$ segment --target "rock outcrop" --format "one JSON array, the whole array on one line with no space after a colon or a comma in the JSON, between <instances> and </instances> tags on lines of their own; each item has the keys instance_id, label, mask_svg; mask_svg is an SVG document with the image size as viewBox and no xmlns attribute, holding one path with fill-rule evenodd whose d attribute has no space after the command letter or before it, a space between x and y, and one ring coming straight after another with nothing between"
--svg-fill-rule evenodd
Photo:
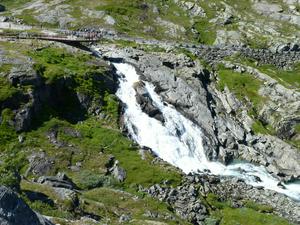
<instances>
[{"instance_id":1,"label":"rock outcrop","mask_svg":"<svg viewBox=\"0 0 300 225\"><path fill-rule=\"evenodd\" d=\"M1 185L0 190L0 224L5 225L18 225L22 224L27 225L50 225L53 224L40 215L36 213L19 197L14 192L7 188Z\"/></svg>"}]
</instances>

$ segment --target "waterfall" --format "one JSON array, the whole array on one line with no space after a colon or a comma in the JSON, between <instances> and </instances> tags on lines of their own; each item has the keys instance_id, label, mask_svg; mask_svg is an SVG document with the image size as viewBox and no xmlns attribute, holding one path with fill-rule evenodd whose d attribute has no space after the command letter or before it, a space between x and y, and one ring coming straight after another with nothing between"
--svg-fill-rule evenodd
<instances>
[{"instance_id":1,"label":"waterfall","mask_svg":"<svg viewBox=\"0 0 300 225\"><path fill-rule=\"evenodd\" d=\"M237 177L244 180L248 184L255 186L260 186L286 195L300 202L300 184L295 183L278 185L279 181L270 174L267 171L263 166L258 166L248 163L237 163L226 166L219 162L212 162L208 160L205 154L202 143L202 133L199 127L179 113L173 106L163 102L159 95L155 92L155 88L151 83L145 82L145 87L155 106L162 112L165 122L163 123L149 116L143 112L135 97L136 93L133 85L140 80L138 75L134 67L128 64L122 63L113 63L119 75L120 86L117 92L117 96L126 106L124 114L124 121L127 127L129 133L133 140L141 146L145 146L151 148L159 157L173 165L180 168L184 173L195 172L209 172L214 175L231 176Z\"/></svg>"}]
</instances>

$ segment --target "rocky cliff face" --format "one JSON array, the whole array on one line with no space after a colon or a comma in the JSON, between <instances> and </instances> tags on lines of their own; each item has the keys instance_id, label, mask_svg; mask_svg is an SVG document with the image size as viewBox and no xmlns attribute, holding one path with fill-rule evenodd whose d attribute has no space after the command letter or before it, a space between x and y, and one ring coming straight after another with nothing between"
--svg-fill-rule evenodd
<instances>
[{"instance_id":1,"label":"rocky cliff face","mask_svg":"<svg viewBox=\"0 0 300 225\"><path fill-rule=\"evenodd\" d=\"M282 113L282 117L277 116L274 122L279 125L273 125L279 131L277 136L254 134L251 125L254 121L247 113L247 107L240 101L227 89L223 92L217 89L214 81L215 75L202 67L199 62L193 60L182 54L177 55L170 53L157 53L151 54L138 50L130 49L120 50L99 47L108 58L122 58L127 62L134 64L138 68L143 79L155 84L157 93L159 93L163 100L173 105L182 113L200 126L203 132L204 146L208 157L212 160L220 160L225 163L229 163L236 159L240 159L245 160L263 165L274 175L285 181L297 179L300 177L300 155L298 149L281 140L283 139L281 132L283 126L292 126L287 130L292 130L293 125L298 115L299 107L298 92L291 91L279 84L273 79L262 75L257 79L271 79L266 81L274 84L271 86L267 83L262 86L260 90L261 98L265 96L269 99L270 103L264 105L260 112L261 117L265 116L268 120L272 120L272 114L269 113L273 105L277 105L278 113ZM257 76L258 71L249 67L250 72L253 76ZM240 70L248 71L243 67L239 67ZM283 135L288 135L285 131Z\"/></svg>"}]
</instances>

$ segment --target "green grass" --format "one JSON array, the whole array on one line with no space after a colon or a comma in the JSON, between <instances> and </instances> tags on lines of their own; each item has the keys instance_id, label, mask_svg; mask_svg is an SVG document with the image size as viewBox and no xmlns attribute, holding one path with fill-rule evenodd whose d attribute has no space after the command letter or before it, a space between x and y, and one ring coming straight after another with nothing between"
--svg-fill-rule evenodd
<instances>
[{"instance_id":1,"label":"green grass","mask_svg":"<svg viewBox=\"0 0 300 225\"><path fill-rule=\"evenodd\" d=\"M247 202L246 200L245 207L246 207L254 210L259 212L268 213L272 213L273 211L273 207L272 207L268 205L264 205L258 204L252 201L248 200Z\"/></svg>"},{"instance_id":2,"label":"green grass","mask_svg":"<svg viewBox=\"0 0 300 225\"><path fill-rule=\"evenodd\" d=\"M17 94L19 92L17 88L13 87L12 86L6 78L2 77L0 77L0 103L4 102L6 100L11 98Z\"/></svg>"},{"instance_id":3,"label":"green grass","mask_svg":"<svg viewBox=\"0 0 300 225\"><path fill-rule=\"evenodd\" d=\"M194 26L195 28L200 34L198 38L198 42L205 44L212 45L214 42L216 38L216 33L214 25L210 23L205 19L199 19L199 20L195 22Z\"/></svg>"},{"instance_id":4,"label":"green grass","mask_svg":"<svg viewBox=\"0 0 300 225\"><path fill-rule=\"evenodd\" d=\"M12 10L16 8L17 7L24 5L26 3L31 2L31 0L2 0L1 3L3 5L6 7L6 10Z\"/></svg>"},{"instance_id":5,"label":"green grass","mask_svg":"<svg viewBox=\"0 0 300 225\"><path fill-rule=\"evenodd\" d=\"M150 197L138 198L130 194L106 188L99 188L84 193L83 198L88 204L83 207L87 210L94 213L99 214L105 215L110 217L117 221L119 217L115 214L130 214L132 217L132 219L151 219L144 216L143 214L147 211L155 212L161 214L161 215L172 214L167 204L161 202ZM164 219L160 218L155 219L151 218L153 220L164 222L168 222L168 224L190 224L177 218L176 217L176 221L165 221ZM97 205L92 203L97 202Z\"/></svg>"},{"instance_id":6,"label":"green grass","mask_svg":"<svg viewBox=\"0 0 300 225\"><path fill-rule=\"evenodd\" d=\"M252 209L246 208L232 209L234 208L227 208L222 211L222 219L220 225L290 225L292 224L287 221L279 217L274 215L270 215L258 212Z\"/></svg>"},{"instance_id":7,"label":"green grass","mask_svg":"<svg viewBox=\"0 0 300 225\"><path fill-rule=\"evenodd\" d=\"M17 139L17 135L15 130L10 126L10 121L12 121L14 115L12 111L13 110L5 108L7 109L3 109L1 113L1 118L2 120L0 126L0 152L4 150L7 146L6 145L13 141L14 141Z\"/></svg>"},{"instance_id":8,"label":"green grass","mask_svg":"<svg viewBox=\"0 0 300 225\"><path fill-rule=\"evenodd\" d=\"M251 103L251 106L248 107L248 114L254 119L254 123L252 125L252 130L256 133L275 135L275 129L268 124L265 124L260 121L258 114L260 108L267 100L267 98L262 96L258 93L261 85L261 81L255 78L251 74L245 73L241 73L235 72L229 69L226 69L221 66L219 68L218 75L219 79L218 83L218 87L220 90L224 90L225 86L235 95L238 99L246 104Z\"/></svg>"},{"instance_id":9,"label":"green grass","mask_svg":"<svg viewBox=\"0 0 300 225\"><path fill-rule=\"evenodd\" d=\"M276 133L275 129L271 126L267 124L267 125L264 124L259 120L258 119L253 121L255 122L252 125L252 129L255 133L266 134L275 135Z\"/></svg>"},{"instance_id":10,"label":"green grass","mask_svg":"<svg viewBox=\"0 0 300 225\"><path fill-rule=\"evenodd\" d=\"M25 149L37 150L41 148L46 152L48 156L56 158L56 163L51 173L54 175L56 171L65 171L73 178L75 182L77 181L82 188L89 188L90 185L97 187L95 183L100 182L103 176L106 172L106 164L110 155L114 155L122 167L126 170L127 176L126 180L121 186L122 188L129 189L138 185L148 186L168 180L174 185L180 184L181 176L178 172L164 166L154 165L151 163L152 159L150 156L147 160L142 160L138 153L137 148L133 146L133 143L121 134L120 131L109 127L102 120L89 119L76 125L72 125L64 121L52 119L37 130L27 134L25 142L21 146ZM58 129L58 140L69 143L76 146L72 152L68 147L62 147L58 150L51 144L46 136L47 132L53 128ZM77 130L81 133L82 137L78 138L70 137L64 133L64 129L68 127ZM82 162L81 172L73 172L66 169L70 163L74 164L77 162ZM82 183L83 171L89 171L93 175L86 181L91 183Z\"/></svg>"},{"instance_id":11,"label":"green grass","mask_svg":"<svg viewBox=\"0 0 300 225\"><path fill-rule=\"evenodd\" d=\"M276 68L275 66L267 64L258 65L258 67L255 63L255 60L249 58L241 57L240 55L236 55L229 58L230 61L233 61L250 66L257 69L261 72L264 73L272 78L276 80L282 85L288 88L297 89L295 90L300 90L300 63L295 63L295 65L290 69L285 70L283 69Z\"/></svg>"},{"instance_id":12,"label":"green grass","mask_svg":"<svg viewBox=\"0 0 300 225\"><path fill-rule=\"evenodd\" d=\"M279 217L275 215L271 214L273 210L271 206L265 205L261 205L249 200L245 202L244 207L240 208L235 208L231 207L231 203L228 201L225 202L220 200L215 194L210 193L206 199L207 203L214 209L211 209L211 217L219 220L221 225L293 225L286 220Z\"/></svg>"},{"instance_id":13,"label":"green grass","mask_svg":"<svg viewBox=\"0 0 300 225\"><path fill-rule=\"evenodd\" d=\"M48 186L30 182L22 180L21 185L21 189L23 193L24 199L29 205L32 209L36 210L44 215L49 216L51 216L63 218L72 218L74 215L72 203L68 200L64 200L52 189L53 188ZM48 197L48 199L53 201L54 205L40 201L40 200L31 201L25 196L26 191L36 192Z\"/></svg>"},{"instance_id":14,"label":"green grass","mask_svg":"<svg viewBox=\"0 0 300 225\"><path fill-rule=\"evenodd\" d=\"M227 69L221 67L218 72L219 82L218 81L218 86L220 90L224 90L224 89L226 85L229 89L231 91L235 94L238 99L243 101L246 97L247 98L252 102L253 106L257 108L264 102L264 97L260 96L258 92L261 84L261 82L253 77L253 76L247 73L240 73Z\"/></svg>"},{"instance_id":15,"label":"green grass","mask_svg":"<svg viewBox=\"0 0 300 225\"><path fill-rule=\"evenodd\" d=\"M285 86L289 88L295 88L299 90L300 90L300 63L298 63L290 70L283 70L279 69L272 65L262 65L257 68L262 72L265 73L271 77L275 79L280 83Z\"/></svg>"},{"instance_id":16,"label":"green grass","mask_svg":"<svg viewBox=\"0 0 300 225\"><path fill-rule=\"evenodd\" d=\"M169 180L175 185L180 183L181 177L177 172L171 171L159 166L151 164L151 160L142 160L137 152L137 148L133 147L133 143L122 135L119 131L104 128L99 125L92 120L76 126L82 133L86 138L79 142L85 146L85 148L95 152L99 151L99 147L103 148L105 153L114 155L120 162L120 165L126 170L127 176L125 182L125 186L128 187L134 184L140 184L144 186L148 186L157 183L159 183L165 180Z\"/></svg>"}]
</instances>

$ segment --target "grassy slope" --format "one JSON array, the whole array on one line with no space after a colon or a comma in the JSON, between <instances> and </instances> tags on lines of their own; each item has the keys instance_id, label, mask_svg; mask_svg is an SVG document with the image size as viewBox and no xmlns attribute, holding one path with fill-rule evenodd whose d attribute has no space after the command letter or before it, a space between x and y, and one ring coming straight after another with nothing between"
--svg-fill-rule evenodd
<instances>
[{"instance_id":1,"label":"grassy slope","mask_svg":"<svg viewBox=\"0 0 300 225\"><path fill-rule=\"evenodd\" d=\"M226 85L230 91L235 94L238 99L245 103L250 102L251 104L248 110L249 115L255 120L252 126L253 131L257 133L268 134L273 134L274 132L273 128L267 125L261 123L258 118L258 113L259 109L264 103L267 100L261 96L260 96L258 92L261 84L261 82L253 77L252 75L245 73L242 74L237 72L233 72L232 70L223 68L221 65L218 72L219 81L218 86L220 90L224 90Z\"/></svg>"},{"instance_id":2,"label":"grassy slope","mask_svg":"<svg viewBox=\"0 0 300 225\"><path fill-rule=\"evenodd\" d=\"M9 121L12 115L8 108L2 111L5 119L1 125L0 132L8 136L5 143L1 145L1 156L9 156L6 161L8 169L18 170L22 175L27 170L28 164L26 157L34 152L44 151L47 156L55 159L55 163L48 175L54 175L59 171L67 173L82 190L79 195L81 203L80 210L110 218L113 225L122 213L130 213L134 219L139 220L147 219L144 214L146 210L155 211L162 215L174 214L171 209L166 205L137 192L138 185L147 186L167 180L174 186L180 183L181 175L170 166L152 163L153 156L148 155L146 160L141 159L134 144L120 133L117 122L118 112L118 105L114 97L98 90L97 88L106 88L93 82L93 78L86 84L87 73L103 73L103 68L95 67L94 63L86 64L93 61L90 57L79 54L72 55L64 50L55 48L47 48L41 51L27 53L37 61L36 67L42 74L46 82L54 83L62 76L71 76L78 84L72 87L77 91L89 91L88 93L96 98L101 97L106 102L102 110L111 119L101 119L88 115L83 122L73 124L67 121L53 110L45 112L48 117L43 117L34 130L22 134L25 141L21 143L17 142L17 135L5 121ZM50 216L65 218L72 218L77 215L70 202L60 200L50 188L22 180L21 187L25 199L31 207L44 214ZM215 209L211 213L221 220L224 225L233 222L244 224L245 215L249 221L253 221L257 224L271 224L275 221L284 221L272 215L267 216L262 220L264 214L251 210L247 207L242 209L234 209L229 207L221 209ZM124 183L119 183L110 176L106 176L106 165L111 154L119 160L121 166L127 171L127 178ZM55 202L54 206L46 202L36 201L30 201L25 194L28 190L43 193ZM63 147L58 148L48 140L47 133L53 129L58 131L57 139L61 142L66 143ZM81 162L81 169L77 172L71 171L68 166ZM67 129L79 131L81 135L77 137L71 136L64 131ZM243 80L236 79L235 85L243 85ZM157 220L173 225L173 221L166 221L162 218ZM132 194L140 196L137 200L133 200ZM179 219L176 219L179 224L187 224ZM256 83L249 91L258 87ZM58 74L52 71L65 71ZM30 173L29 178L37 177ZM116 190L123 190L128 192L120 192ZM255 94L250 95L255 99Z\"/></svg>"},{"instance_id":3,"label":"grassy slope","mask_svg":"<svg viewBox=\"0 0 300 225\"><path fill-rule=\"evenodd\" d=\"M12 185L17 182L13 177L14 175L5 171L18 171L23 175L29 166L26 157L35 152L43 151L49 157L53 158L55 163L48 175L54 175L59 171L67 173L83 191L79 198L89 203L81 206L88 212L110 217L113 221L117 221L121 213L128 213L118 207L113 207L108 202L119 202L118 197L113 194L115 189L126 190L135 194L138 185L147 186L167 180L173 185L179 184L181 177L180 173L167 166L152 164L153 157L148 155L146 160L142 160L134 144L120 133L117 122L119 105L114 96L107 91L103 83L97 83L93 76L100 76L105 73L104 68L95 65L89 56L78 54L71 54L62 49L52 48L47 48L38 52L31 51L28 53L37 63L35 67L44 78L46 83L54 84L62 77L71 77L75 82L73 89L78 92L83 92L94 98L104 101L102 112L109 116L102 120L90 115L86 115L86 119L81 123L73 124L64 119L62 112L58 111L54 108L44 108L45 111L41 113L34 130L22 134L25 142L19 143L17 139L17 134L11 127L9 122L14 117L12 112L9 108L2 111L2 121L0 126L1 144L0 152L2 159L6 164L1 166L0 184ZM43 193L55 202L54 205L39 201L30 201L24 193L25 200L35 209L46 215L67 218L73 218L76 214L68 202L62 201L54 193L51 188L29 182L22 181L21 188L24 192L33 191ZM141 196L135 206L132 199L121 200L124 204L132 205L130 212L134 219L141 219L145 209L155 210L159 213L173 214L166 205L155 200ZM111 177L106 175L106 165L111 154L119 160L121 166L126 170L127 178L124 183L119 183ZM50 143L47 135L50 130L58 130L58 140L68 144L58 148L54 144ZM103 190L108 194L104 209L99 209L102 200L95 199ZM81 169L78 173L68 169L70 165L75 165L76 161L82 163ZM74 137L66 134L65 129L77 130L81 133L81 137ZM7 85L7 91L14 91L13 87ZM68 106L64 106L61 111L68 110ZM30 173L29 178L37 177ZM97 189L103 186L109 189ZM72 108L73 114L77 110ZM182 224L186 223L178 220ZM143 206L147 206L144 210Z\"/></svg>"}]
</instances>

